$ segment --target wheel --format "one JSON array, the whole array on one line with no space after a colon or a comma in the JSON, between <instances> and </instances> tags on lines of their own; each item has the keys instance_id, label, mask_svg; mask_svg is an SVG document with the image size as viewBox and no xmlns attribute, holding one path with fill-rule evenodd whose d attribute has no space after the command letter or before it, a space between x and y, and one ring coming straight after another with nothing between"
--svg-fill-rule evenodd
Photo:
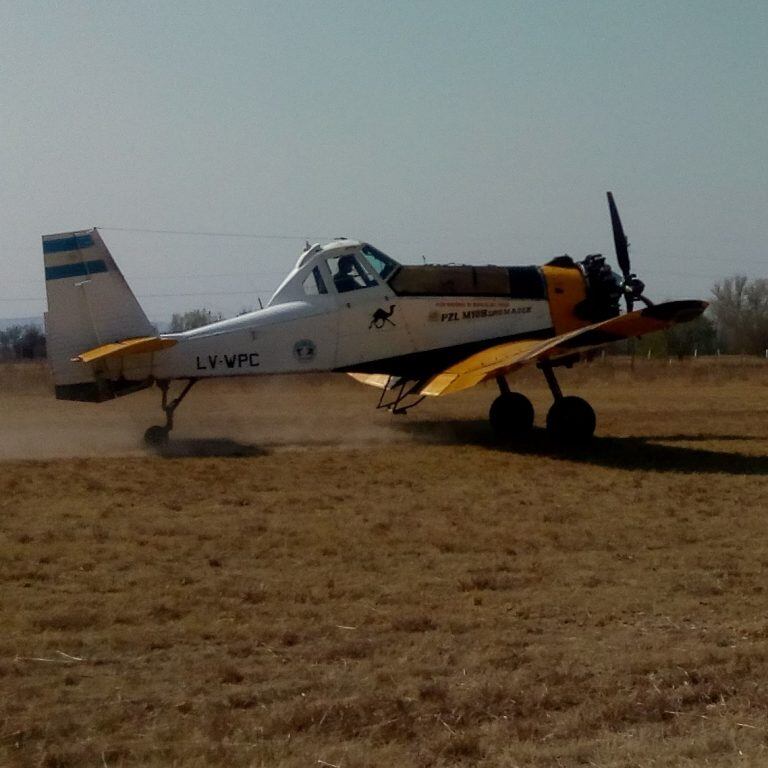
<instances>
[{"instance_id":1,"label":"wheel","mask_svg":"<svg viewBox=\"0 0 768 768\"><path fill-rule=\"evenodd\" d=\"M596 418L595 413L589 403L580 397L568 396L557 399L549 410L547 417L547 429L550 434L560 441L572 443L586 442L593 436L596 425Z\"/></svg>"},{"instance_id":2,"label":"wheel","mask_svg":"<svg viewBox=\"0 0 768 768\"><path fill-rule=\"evenodd\" d=\"M151 426L144 432L144 440L147 445L154 447L164 446L168 443L169 435L169 430L164 426Z\"/></svg>"},{"instance_id":3,"label":"wheel","mask_svg":"<svg viewBox=\"0 0 768 768\"><path fill-rule=\"evenodd\" d=\"M507 439L525 435L532 430L534 419L534 408L529 399L520 393L511 392L497 397L492 404L489 413L489 421L494 432L498 437Z\"/></svg>"}]
</instances>

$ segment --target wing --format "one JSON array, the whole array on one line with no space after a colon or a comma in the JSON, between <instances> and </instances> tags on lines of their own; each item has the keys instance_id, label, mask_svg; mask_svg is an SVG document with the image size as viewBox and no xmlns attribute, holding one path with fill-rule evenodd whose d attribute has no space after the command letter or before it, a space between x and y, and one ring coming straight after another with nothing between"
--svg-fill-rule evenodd
<instances>
[{"instance_id":1,"label":"wing","mask_svg":"<svg viewBox=\"0 0 768 768\"><path fill-rule=\"evenodd\" d=\"M176 344L176 340L152 336L127 339L103 345L83 352L72 358L72 362L92 363L98 360L157 351L167 348Z\"/></svg>"},{"instance_id":2,"label":"wing","mask_svg":"<svg viewBox=\"0 0 768 768\"><path fill-rule=\"evenodd\" d=\"M423 395L438 396L459 391L515 370L527 364L545 359L555 361L564 357L580 356L586 352L609 343L658 331L679 323L696 319L706 308L708 303L701 301L674 301L648 307L603 321L545 340L523 340L497 345L476 353L453 365L429 379L419 392Z\"/></svg>"}]
</instances>

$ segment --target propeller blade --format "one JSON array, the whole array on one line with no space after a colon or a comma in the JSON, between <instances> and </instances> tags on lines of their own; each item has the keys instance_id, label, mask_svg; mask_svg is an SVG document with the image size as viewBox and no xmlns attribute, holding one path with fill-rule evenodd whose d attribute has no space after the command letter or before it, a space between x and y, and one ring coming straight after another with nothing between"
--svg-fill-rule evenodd
<instances>
[{"instance_id":1,"label":"propeller blade","mask_svg":"<svg viewBox=\"0 0 768 768\"><path fill-rule=\"evenodd\" d=\"M629 252L629 244L625 234L613 196L612 192L608 191L607 195L612 226L614 243L618 264L626 281L630 277L631 271Z\"/></svg>"}]
</instances>

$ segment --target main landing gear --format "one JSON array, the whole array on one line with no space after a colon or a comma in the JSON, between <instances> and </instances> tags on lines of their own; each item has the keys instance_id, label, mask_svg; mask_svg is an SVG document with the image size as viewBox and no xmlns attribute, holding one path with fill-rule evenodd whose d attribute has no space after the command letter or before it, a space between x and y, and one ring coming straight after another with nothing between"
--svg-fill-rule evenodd
<instances>
[{"instance_id":1,"label":"main landing gear","mask_svg":"<svg viewBox=\"0 0 768 768\"><path fill-rule=\"evenodd\" d=\"M178 396L168 403L168 396L170 384L170 380L160 380L156 382L162 393L162 408L166 417L166 424L162 426L152 426L147 429L144 434L144 441L148 446L157 447L163 446L168 443L169 435L173 427L173 417L175 411L197 380L198 379L190 378Z\"/></svg>"},{"instance_id":2,"label":"main landing gear","mask_svg":"<svg viewBox=\"0 0 768 768\"><path fill-rule=\"evenodd\" d=\"M575 444L584 443L593 437L596 425L596 417L594 411L587 401L579 397L563 395L554 373L552 364L545 361L539 364L552 393L554 401L547 414L546 425L548 433L560 443ZM501 393L491 405L489 416L492 429L498 438L507 440L524 438L532 430L534 419L534 409L529 399L520 393L511 392L505 378L501 376L496 379Z\"/></svg>"},{"instance_id":3,"label":"main landing gear","mask_svg":"<svg viewBox=\"0 0 768 768\"><path fill-rule=\"evenodd\" d=\"M501 393L492 403L489 413L490 424L496 436L502 439L517 439L527 436L533 427L534 417L534 408L529 399L519 392L511 392L505 378L501 376L496 379Z\"/></svg>"},{"instance_id":4,"label":"main landing gear","mask_svg":"<svg viewBox=\"0 0 768 768\"><path fill-rule=\"evenodd\" d=\"M546 424L548 432L560 442L573 444L587 442L592 438L596 425L596 419L595 412L586 400L576 396L564 396L556 379L552 364L547 361L541 361L538 366L543 372L555 400L547 415Z\"/></svg>"}]
</instances>

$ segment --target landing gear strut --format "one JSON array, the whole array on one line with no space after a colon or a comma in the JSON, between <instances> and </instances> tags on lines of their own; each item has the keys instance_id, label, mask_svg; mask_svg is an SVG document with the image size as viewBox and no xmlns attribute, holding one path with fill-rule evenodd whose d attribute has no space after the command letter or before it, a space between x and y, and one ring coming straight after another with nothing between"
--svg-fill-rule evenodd
<instances>
[{"instance_id":1,"label":"landing gear strut","mask_svg":"<svg viewBox=\"0 0 768 768\"><path fill-rule=\"evenodd\" d=\"M155 447L163 446L168 443L169 435L173 427L173 417L175 411L197 380L194 378L190 378L178 396L168 403L168 397L170 384L170 380L160 380L156 382L162 393L162 408L166 417L166 422L164 426L152 426L147 429L144 434L144 440L147 445Z\"/></svg>"},{"instance_id":2,"label":"landing gear strut","mask_svg":"<svg viewBox=\"0 0 768 768\"><path fill-rule=\"evenodd\" d=\"M501 393L492 404L489 413L489 420L492 428L497 437L504 439L518 438L526 436L532 430L534 419L534 408L529 399L520 393L510 391L507 381L503 376L498 376L497 381Z\"/></svg>"},{"instance_id":3,"label":"landing gear strut","mask_svg":"<svg viewBox=\"0 0 768 768\"><path fill-rule=\"evenodd\" d=\"M547 415L546 426L551 436L561 442L573 444L587 442L592 438L596 425L596 419L595 412L586 400L576 396L564 396L555 376L552 364L547 361L542 361L538 366L543 372L555 400Z\"/></svg>"}]
</instances>

